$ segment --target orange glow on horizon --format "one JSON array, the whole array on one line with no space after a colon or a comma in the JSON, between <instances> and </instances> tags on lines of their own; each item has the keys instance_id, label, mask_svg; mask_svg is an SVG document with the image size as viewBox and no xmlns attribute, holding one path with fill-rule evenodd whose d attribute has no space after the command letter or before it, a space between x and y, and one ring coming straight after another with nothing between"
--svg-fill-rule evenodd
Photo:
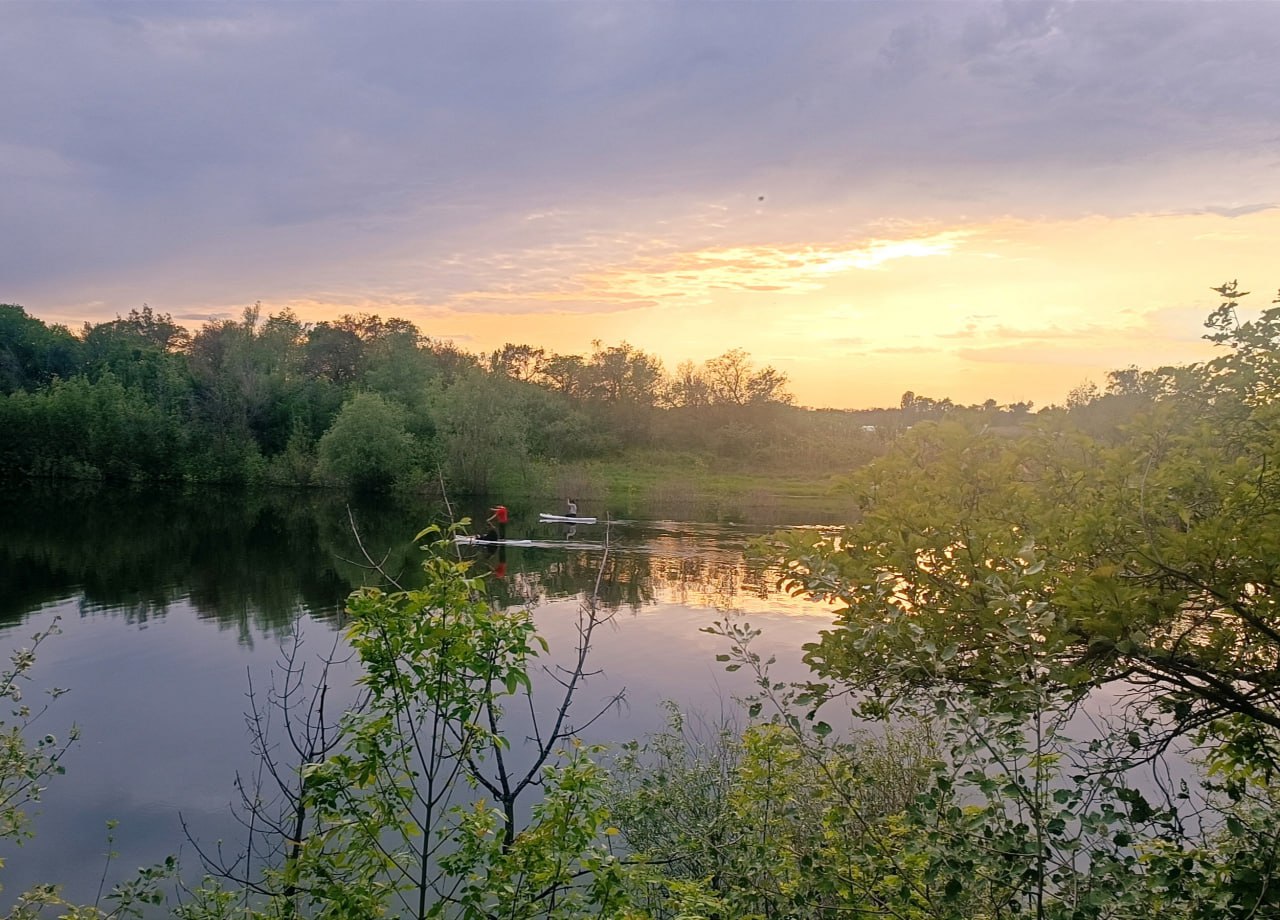
<instances>
[{"instance_id":1,"label":"orange glow on horizon","mask_svg":"<svg viewBox=\"0 0 1280 920\"><path fill-rule=\"evenodd\" d=\"M787 374L798 405L861 408L896 405L904 390L963 403L1032 401L1037 406L1063 401L1069 389L1087 380L1104 386L1108 370L1204 360L1213 350L1201 339L1203 318L1218 302L1209 287L1235 277L1255 291L1245 307L1267 307L1274 277L1274 241L1280 237L1280 207L1229 217L1206 213L1152 214L1060 220L1006 219L941 226L936 223L850 239L833 214L814 219L806 240L682 246L677 238L636 242L629 255L582 246L568 259L561 250L490 254L495 280L438 299L411 292L352 297L313 294L263 302L263 315L290 307L305 321L330 320L343 313L366 312L411 319L428 335L483 354L512 341L566 354L589 354L593 341L629 343L661 358L669 372L685 359L698 363L735 348L745 349L757 366L771 365ZM78 327L90 305L64 309L44 319ZM242 307L210 306L209 314L238 317Z\"/></svg>"},{"instance_id":2,"label":"orange glow on horizon","mask_svg":"<svg viewBox=\"0 0 1280 920\"><path fill-rule=\"evenodd\" d=\"M1280 209L1230 219L1210 214L1144 215L1064 221L1007 220L939 229L897 239L788 246L724 247L683 252L662 259L598 269L579 276L577 303L590 301L595 290L605 312L544 312L555 298L537 290L510 299L530 312L475 314L434 313L433 320L468 329L470 346L487 350L513 340L564 352L588 352L590 340L627 341L661 357L669 370L685 359L699 362L737 346L748 351L757 365L770 364L787 373L799 404L848 408L895 405L905 389L963 403L1032 401L1038 406L1062 401L1069 390L1087 379L1104 386L1108 370L1204 360L1213 350L1201 339L1203 318L1218 302L1208 287L1233 277L1265 282L1273 270L1273 240L1280 237Z\"/></svg>"}]
</instances>

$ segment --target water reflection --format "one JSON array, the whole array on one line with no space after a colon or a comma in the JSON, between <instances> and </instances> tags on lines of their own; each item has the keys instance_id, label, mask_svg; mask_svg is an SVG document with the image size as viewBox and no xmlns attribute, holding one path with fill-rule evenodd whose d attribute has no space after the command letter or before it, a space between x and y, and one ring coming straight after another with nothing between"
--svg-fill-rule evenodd
<instances>
[{"instance_id":1,"label":"water reflection","mask_svg":"<svg viewBox=\"0 0 1280 920\"><path fill-rule=\"evenodd\" d=\"M73 722L83 733L41 806L34 839L19 849L0 842L5 891L10 897L31 884L55 879L75 899L92 900L102 872L105 821L120 820L115 845L121 867L149 864L182 847L180 812L206 841L235 840L243 832L229 810L235 773L255 768L243 717L248 679L264 687L279 659L279 643L297 627L313 651L330 649L348 593L363 584L382 583L388 575L407 587L417 583L422 555L412 537L427 524L445 521L446 508L374 503L348 507L341 497L321 494L46 486L0 492L0 625L7 647L25 644L29 635L60 615L66 631L41 649L33 687L72 687L53 707L41 729L60 733ZM601 525L544 525L536 523L538 508L513 508L511 534L533 545L457 548L483 574L496 604L529 606L555 657L575 648L578 604L599 583L599 602L615 615L590 652L595 672L582 694L583 712L625 688L628 703L592 725L590 741L624 741L661 727L663 698L713 712L749 688L742 673L727 675L714 659L723 642L701 631L729 610L747 611L792 662L821 625L802 615L823 611L775 592L776 571L743 555L747 545L779 520L757 525L683 523L669 518L676 508ZM482 521L487 512L479 505L456 511Z\"/></svg>"},{"instance_id":2,"label":"water reflection","mask_svg":"<svg viewBox=\"0 0 1280 920\"><path fill-rule=\"evenodd\" d=\"M385 582L384 573L407 587L416 583L421 555L411 537L427 523L444 521L444 507L409 508L390 502L350 507L341 497L323 493L164 490L45 486L0 492L0 626L19 623L36 609L73 599L81 616L110 614L142 628L183 600L202 618L246 641L284 634L300 614L323 621L339 618L347 595L358 586ZM744 558L743 550L763 529L728 525L628 521L590 525L528 524L521 528L515 520L512 531L536 545L493 548L462 546L460 552L489 574L497 603L533 605L594 590L606 544L611 548L600 583L600 601L607 609L637 612L658 600L731 608L741 600L770 598L777 572Z\"/></svg>"},{"instance_id":3,"label":"water reflection","mask_svg":"<svg viewBox=\"0 0 1280 920\"><path fill-rule=\"evenodd\" d=\"M45 605L75 597L81 614L111 613L140 626L167 614L178 600L187 600L198 615L251 641L254 636L279 635L301 611L320 620L337 616L351 590L369 580L342 500L325 494L94 488L82 486L68 489L45 486L0 494L0 623L12 624ZM397 549L384 562L389 571L403 571L417 566L410 540L418 522L399 507L363 506L352 514L368 544Z\"/></svg>"}]
</instances>

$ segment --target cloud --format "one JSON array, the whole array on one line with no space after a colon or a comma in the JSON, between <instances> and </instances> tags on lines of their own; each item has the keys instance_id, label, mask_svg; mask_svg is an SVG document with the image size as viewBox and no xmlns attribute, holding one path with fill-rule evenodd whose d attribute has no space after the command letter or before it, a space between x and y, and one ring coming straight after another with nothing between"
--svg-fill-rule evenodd
<instances>
[{"instance_id":1,"label":"cloud","mask_svg":"<svg viewBox=\"0 0 1280 920\"><path fill-rule=\"evenodd\" d=\"M554 295L544 292L532 296L513 293L482 292L454 297L443 306L445 310L456 313L478 313L517 314L538 313L601 314L654 307L658 305L656 301L642 298L612 297L598 297L586 298L567 295Z\"/></svg>"},{"instance_id":2,"label":"cloud","mask_svg":"<svg viewBox=\"0 0 1280 920\"><path fill-rule=\"evenodd\" d=\"M225 312L180 312L170 315L173 320L181 324L202 324L206 322L216 322L233 318L231 313Z\"/></svg>"},{"instance_id":3,"label":"cloud","mask_svg":"<svg viewBox=\"0 0 1280 920\"><path fill-rule=\"evenodd\" d=\"M1228 207L1222 206L1218 207L1210 206L1188 213L1197 213L1210 214L1230 218L1235 218L1275 209L1280 206L1275 203L1258 203Z\"/></svg>"},{"instance_id":4,"label":"cloud","mask_svg":"<svg viewBox=\"0 0 1280 920\"><path fill-rule=\"evenodd\" d=\"M983 348L961 349L955 354L962 360L971 362L1038 367L1075 367L1090 368L1105 367L1120 368L1133 363L1134 350L1121 345L1100 348L1096 344L1085 346L1062 346L1059 342L1047 341L1039 344L1030 343Z\"/></svg>"},{"instance_id":5,"label":"cloud","mask_svg":"<svg viewBox=\"0 0 1280 920\"><path fill-rule=\"evenodd\" d=\"M936 347L921 345L902 345L900 346L885 346L875 347L867 351L871 354L888 355L919 354L935 354L939 351Z\"/></svg>"},{"instance_id":6,"label":"cloud","mask_svg":"<svg viewBox=\"0 0 1280 920\"><path fill-rule=\"evenodd\" d=\"M112 312L147 299L194 307L268 300L383 297L428 307L516 309L519 293L586 304L583 291L542 280L551 271L607 283L602 307L669 298L699 299L698 285L781 295L820 286L823 269L797 252L807 240L887 240L880 249L840 250L860 269L907 257L896 234L877 231L886 219L947 224L1011 214L1062 215L1194 209L1245 215L1277 177L1275 124L1280 123L1280 5L1079 3L617 4L7 4L0 42L0 120L7 128L0 155L0 275L12 296L55 305L103 300ZM669 251L742 254L633 277L626 267L667 257Z\"/></svg>"}]
</instances>

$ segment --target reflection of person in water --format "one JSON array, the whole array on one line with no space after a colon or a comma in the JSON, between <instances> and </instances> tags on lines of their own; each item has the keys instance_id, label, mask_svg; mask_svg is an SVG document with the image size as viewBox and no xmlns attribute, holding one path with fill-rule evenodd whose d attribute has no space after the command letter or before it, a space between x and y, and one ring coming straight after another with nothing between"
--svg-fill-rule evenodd
<instances>
[{"instance_id":1,"label":"reflection of person in water","mask_svg":"<svg viewBox=\"0 0 1280 920\"><path fill-rule=\"evenodd\" d=\"M565 531L565 538L569 539L577 535L577 524L570 524Z\"/></svg>"},{"instance_id":2,"label":"reflection of person in water","mask_svg":"<svg viewBox=\"0 0 1280 920\"><path fill-rule=\"evenodd\" d=\"M499 545L495 547L485 547L484 552L491 565L491 574L497 578L505 578L507 572L506 549L506 545Z\"/></svg>"}]
</instances>

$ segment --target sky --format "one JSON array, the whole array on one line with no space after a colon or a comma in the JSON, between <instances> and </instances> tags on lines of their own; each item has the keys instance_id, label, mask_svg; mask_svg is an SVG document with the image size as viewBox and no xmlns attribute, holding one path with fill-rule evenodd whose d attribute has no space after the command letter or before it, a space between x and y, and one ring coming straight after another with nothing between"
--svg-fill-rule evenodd
<instances>
[{"instance_id":1,"label":"sky","mask_svg":"<svg viewBox=\"0 0 1280 920\"><path fill-rule=\"evenodd\" d=\"M798 404L845 408L895 405L905 390L958 402L1063 402L1069 389L1118 368L1190 362L1210 355L1201 322L1218 301L1210 287L1238 277L1254 310L1269 306L1280 280L1280 3L1258 2L708 2L24 2L0 1L0 300L76 330L147 304L194 329L256 303L315 322L358 311L412 319L426 335L481 353L513 341L574 354L624 341L660 357L668 369L738 348L786 373Z\"/></svg>"}]
</instances>

